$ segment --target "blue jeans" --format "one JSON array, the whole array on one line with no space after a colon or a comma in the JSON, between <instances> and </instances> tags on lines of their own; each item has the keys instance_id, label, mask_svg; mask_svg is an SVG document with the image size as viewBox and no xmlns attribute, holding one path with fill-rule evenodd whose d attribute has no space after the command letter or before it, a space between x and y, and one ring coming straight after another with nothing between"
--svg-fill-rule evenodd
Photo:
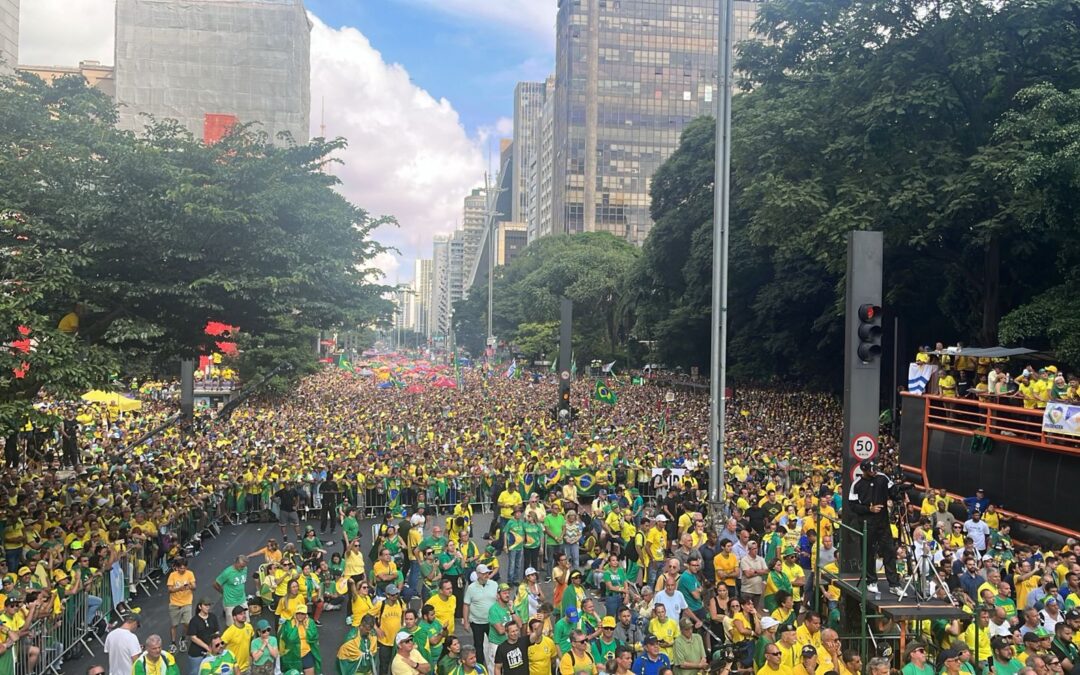
<instances>
[{"instance_id":1,"label":"blue jeans","mask_svg":"<svg viewBox=\"0 0 1080 675\"><path fill-rule=\"evenodd\" d=\"M523 578L523 571L524 553L523 549L508 551L508 561L507 580L511 583L519 583Z\"/></svg>"},{"instance_id":2,"label":"blue jeans","mask_svg":"<svg viewBox=\"0 0 1080 675\"><path fill-rule=\"evenodd\" d=\"M94 617L97 615L103 603L103 598L94 595L88 594L86 596L86 621L88 624L93 622Z\"/></svg>"},{"instance_id":3,"label":"blue jeans","mask_svg":"<svg viewBox=\"0 0 1080 675\"><path fill-rule=\"evenodd\" d=\"M606 616L616 617L618 609L622 604L624 598L623 594L612 594L605 597L604 601L606 612Z\"/></svg>"},{"instance_id":4,"label":"blue jeans","mask_svg":"<svg viewBox=\"0 0 1080 675\"><path fill-rule=\"evenodd\" d=\"M200 668L203 661L206 657L205 656L197 657L189 656L188 667L188 671L189 675L199 675Z\"/></svg>"},{"instance_id":5,"label":"blue jeans","mask_svg":"<svg viewBox=\"0 0 1080 675\"><path fill-rule=\"evenodd\" d=\"M563 549L565 545L547 543L546 545L544 559L544 571L546 576L550 577L555 567L555 560L557 556Z\"/></svg>"},{"instance_id":6,"label":"blue jeans","mask_svg":"<svg viewBox=\"0 0 1080 675\"><path fill-rule=\"evenodd\" d=\"M564 544L564 553L566 554L568 559L571 564L572 568L576 569L580 568L580 542L576 542L574 543L570 543Z\"/></svg>"}]
</instances>

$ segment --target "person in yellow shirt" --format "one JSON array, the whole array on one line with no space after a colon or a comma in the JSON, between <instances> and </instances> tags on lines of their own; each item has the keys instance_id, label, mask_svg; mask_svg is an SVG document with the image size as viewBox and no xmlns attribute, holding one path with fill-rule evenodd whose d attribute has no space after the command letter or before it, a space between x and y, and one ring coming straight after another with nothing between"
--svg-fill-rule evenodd
<instances>
[{"instance_id":1,"label":"person in yellow shirt","mask_svg":"<svg viewBox=\"0 0 1080 675\"><path fill-rule=\"evenodd\" d=\"M298 607L307 605L306 597L300 591L299 581L294 579L288 582L286 595L278 601L276 614L282 622L292 619Z\"/></svg>"},{"instance_id":2,"label":"person in yellow shirt","mask_svg":"<svg viewBox=\"0 0 1080 675\"><path fill-rule=\"evenodd\" d=\"M952 370L946 370L943 375L939 378L938 383L941 396L947 398L955 398L958 396L957 383Z\"/></svg>"},{"instance_id":3,"label":"person in yellow shirt","mask_svg":"<svg viewBox=\"0 0 1080 675\"><path fill-rule=\"evenodd\" d=\"M522 505L523 501L521 494L517 489L514 481L510 481L499 495L497 499L497 503L500 511L500 518L504 521L503 524L513 516L513 512L515 507Z\"/></svg>"},{"instance_id":4,"label":"person in yellow shirt","mask_svg":"<svg viewBox=\"0 0 1080 675\"><path fill-rule=\"evenodd\" d=\"M782 658L783 654L778 644L774 643L766 646L764 650L765 663L762 667L758 669L756 675L792 675L792 668L782 665Z\"/></svg>"},{"instance_id":5,"label":"person in yellow shirt","mask_svg":"<svg viewBox=\"0 0 1080 675\"><path fill-rule=\"evenodd\" d=\"M729 539L725 539L720 544L720 551L714 556L713 561L715 573L715 580L717 585L723 584L728 586L729 592L731 596L735 595L736 582L739 572L739 561L737 557L733 552L733 542Z\"/></svg>"},{"instance_id":6,"label":"person in yellow shirt","mask_svg":"<svg viewBox=\"0 0 1080 675\"><path fill-rule=\"evenodd\" d=\"M972 658L974 662L985 662L992 654L989 628L990 610L981 606L977 611L974 619L963 634L963 641L972 652Z\"/></svg>"},{"instance_id":7,"label":"person in yellow shirt","mask_svg":"<svg viewBox=\"0 0 1080 675\"><path fill-rule=\"evenodd\" d=\"M457 599L454 594L453 582L448 579L441 580L438 588L438 592L432 595L428 598L427 602L435 611L436 620L445 627L453 627L455 624L455 616L457 605Z\"/></svg>"},{"instance_id":8,"label":"person in yellow shirt","mask_svg":"<svg viewBox=\"0 0 1080 675\"><path fill-rule=\"evenodd\" d=\"M368 581L364 580L358 581L350 581L349 586L350 591L349 598L349 604L351 616L351 625L358 628L362 619L366 616L372 616L374 604L370 592L370 585Z\"/></svg>"},{"instance_id":9,"label":"person in yellow shirt","mask_svg":"<svg viewBox=\"0 0 1080 675\"><path fill-rule=\"evenodd\" d=\"M538 618L532 618L528 624L530 639L528 650L529 670L529 675L551 675L551 674L559 656L557 647L552 638L544 634L543 629L544 621Z\"/></svg>"},{"instance_id":10,"label":"person in yellow shirt","mask_svg":"<svg viewBox=\"0 0 1080 675\"><path fill-rule=\"evenodd\" d=\"M173 569L167 578L166 583L169 595L169 609L171 642L170 651L176 651L178 636L182 640L185 636L186 628L192 617L193 609L193 591L196 586L196 577L188 568L186 558L176 558L173 564Z\"/></svg>"},{"instance_id":11,"label":"person in yellow shirt","mask_svg":"<svg viewBox=\"0 0 1080 675\"><path fill-rule=\"evenodd\" d=\"M236 669L238 673L246 673L250 666L250 648L251 642L254 637L254 630L248 619L247 608L243 606L237 606L232 609L232 624L228 626L222 634L221 638L229 652L234 656L236 663Z\"/></svg>"},{"instance_id":12,"label":"person in yellow shirt","mask_svg":"<svg viewBox=\"0 0 1080 675\"><path fill-rule=\"evenodd\" d=\"M818 665L819 658L817 649L810 645L802 645L800 652L800 662L792 671L792 675L815 675Z\"/></svg>"},{"instance_id":13,"label":"person in yellow shirt","mask_svg":"<svg viewBox=\"0 0 1080 675\"><path fill-rule=\"evenodd\" d=\"M819 649L823 648L821 628L822 621L821 616L817 613L812 611L806 613L802 625L796 630L796 640L799 644Z\"/></svg>"},{"instance_id":14,"label":"person in yellow shirt","mask_svg":"<svg viewBox=\"0 0 1080 675\"><path fill-rule=\"evenodd\" d=\"M667 616L666 607L660 603L656 603L654 607L653 616L648 625L648 633L658 638L662 653L666 654L669 660L673 659L673 652L674 640L679 634L679 628L676 620Z\"/></svg>"}]
</instances>

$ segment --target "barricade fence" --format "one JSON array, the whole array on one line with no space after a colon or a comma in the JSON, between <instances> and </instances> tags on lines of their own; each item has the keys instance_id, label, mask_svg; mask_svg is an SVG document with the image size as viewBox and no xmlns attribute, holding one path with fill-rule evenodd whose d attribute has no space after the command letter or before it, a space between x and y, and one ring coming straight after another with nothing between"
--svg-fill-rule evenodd
<instances>
[{"instance_id":1,"label":"barricade fence","mask_svg":"<svg viewBox=\"0 0 1080 675\"><path fill-rule=\"evenodd\" d=\"M56 592L41 590L35 597L45 598L33 606L33 619L22 629L23 636L13 651L15 675L42 675L48 673L59 675L64 672L64 663L87 654L93 655L103 648L105 634L118 620L122 611L131 609L131 600L138 595L145 595L157 589L168 569L168 560L177 555L193 555L201 545L201 538L220 532L218 522L229 515L223 495L212 495L202 507L198 507L161 526L156 536L137 535L120 551L87 578L76 579L76 572L69 572L69 584Z\"/></svg>"}]
</instances>

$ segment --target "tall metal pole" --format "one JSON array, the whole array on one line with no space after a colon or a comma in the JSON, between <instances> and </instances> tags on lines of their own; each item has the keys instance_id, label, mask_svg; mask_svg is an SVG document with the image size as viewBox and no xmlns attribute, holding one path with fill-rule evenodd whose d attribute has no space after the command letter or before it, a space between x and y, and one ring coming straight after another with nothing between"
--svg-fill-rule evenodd
<instances>
[{"instance_id":1,"label":"tall metal pole","mask_svg":"<svg viewBox=\"0 0 1080 675\"><path fill-rule=\"evenodd\" d=\"M497 248L495 244L497 230L494 217L495 207L495 198L492 194L487 175L485 175L485 194L488 204L487 215L489 230L489 238L487 292L487 343L491 344L493 336L493 278L495 266L494 259Z\"/></svg>"},{"instance_id":2,"label":"tall metal pole","mask_svg":"<svg viewBox=\"0 0 1080 675\"><path fill-rule=\"evenodd\" d=\"M714 200L712 306L710 427L710 458L709 497L715 516L723 512L726 500L725 487L726 478L724 463L726 390L727 288L730 186L730 147L731 117L733 0L719 0L718 83L716 124Z\"/></svg>"}]
</instances>

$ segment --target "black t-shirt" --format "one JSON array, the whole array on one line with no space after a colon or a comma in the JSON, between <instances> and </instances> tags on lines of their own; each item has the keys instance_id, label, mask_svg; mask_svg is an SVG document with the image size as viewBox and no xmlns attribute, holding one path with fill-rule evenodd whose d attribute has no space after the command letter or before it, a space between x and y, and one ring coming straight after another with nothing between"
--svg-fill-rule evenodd
<instances>
[{"instance_id":1,"label":"black t-shirt","mask_svg":"<svg viewBox=\"0 0 1080 675\"><path fill-rule=\"evenodd\" d=\"M512 645L508 640L498 646L495 656L495 663L500 664L503 675L529 675L528 644L526 639L520 638Z\"/></svg>"},{"instance_id":2,"label":"black t-shirt","mask_svg":"<svg viewBox=\"0 0 1080 675\"><path fill-rule=\"evenodd\" d=\"M323 506L332 508L337 506L339 497L339 489L335 481L331 479L323 482L320 488L320 492L322 499Z\"/></svg>"},{"instance_id":3,"label":"black t-shirt","mask_svg":"<svg viewBox=\"0 0 1080 675\"><path fill-rule=\"evenodd\" d=\"M296 510L296 503L298 498L298 494L294 488L283 488L274 495L279 499L280 511L292 512Z\"/></svg>"},{"instance_id":4,"label":"black t-shirt","mask_svg":"<svg viewBox=\"0 0 1080 675\"><path fill-rule=\"evenodd\" d=\"M65 419L63 422L64 438L64 442L71 445L75 444L77 440L78 426L78 422L73 419Z\"/></svg>"},{"instance_id":5,"label":"black t-shirt","mask_svg":"<svg viewBox=\"0 0 1080 675\"><path fill-rule=\"evenodd\" d=\"M187 631L188 635L195 636L207 645L211 644L213 635L218 633L218 623L216 615L210 613L207 618L203 619L199 614L193 616L188 625ZM189 647L189 656L196 657L201 657L206 655L207 651L192 641Z\"/></svg>"}]
</instances>

